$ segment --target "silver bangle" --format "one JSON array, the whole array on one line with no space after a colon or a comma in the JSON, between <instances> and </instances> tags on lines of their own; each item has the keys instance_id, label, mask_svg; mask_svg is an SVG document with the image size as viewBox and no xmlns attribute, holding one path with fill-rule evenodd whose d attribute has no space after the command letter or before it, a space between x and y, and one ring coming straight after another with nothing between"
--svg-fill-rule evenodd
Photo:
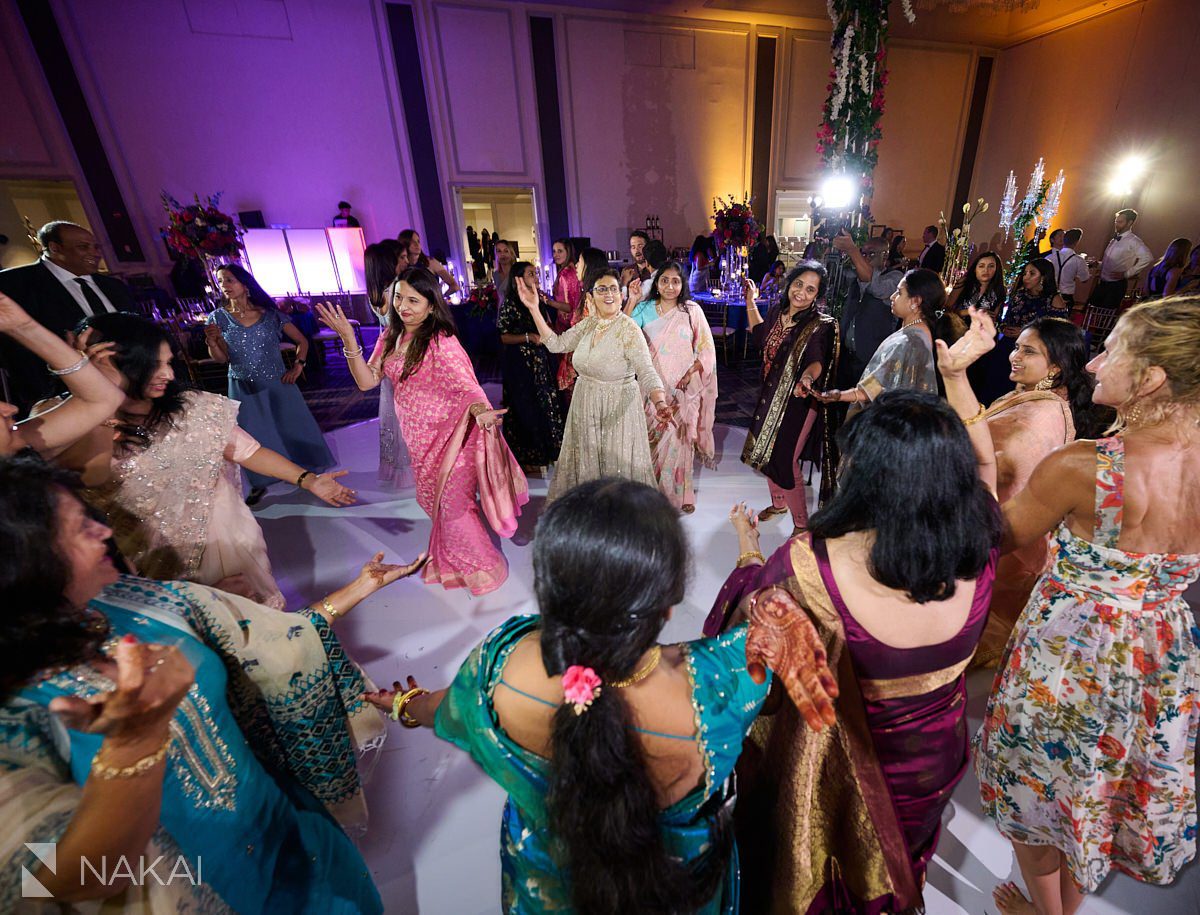
<instances>
[{"instance_id":1,"label":"silver bangle","mask_svg":"<svg viewBox=\"0 0 1200 915\"><path fill-rule=\"evenodd\" d=\"M59 369L55 369L47 363L47 368L50 374L56 376L64 376L76 373L84 368L90 361L87 354L83 353L77 362L65 368Z\"/></svg>"},{"instance_id":2,"label":"silver bangle","mask_svg":"<svg viewBox=\"0 0 1200 915\"><path fill-rule=\"evenodd\" d=\"M343 347L342 353L344 357L348 359L350 358L361 357L363 354L363 348L361 346L355 350L348 350Z\"/></svg>"}]
</instances>

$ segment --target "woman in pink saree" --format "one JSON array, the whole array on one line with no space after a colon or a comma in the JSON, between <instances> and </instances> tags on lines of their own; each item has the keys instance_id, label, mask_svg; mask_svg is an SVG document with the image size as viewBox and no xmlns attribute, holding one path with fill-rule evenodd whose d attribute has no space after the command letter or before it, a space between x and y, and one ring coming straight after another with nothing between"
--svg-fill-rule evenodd
<instances>
[{"instance_id":1,"label":"woman in pink saree","mask_svg":"<svg viewBox=\"0 0 1200 915\"><path fill-rule=\"evenodd\" d=\"M647 296L635 306L631 316L642 328L647 338L656 371L664 384L670 385L678 412L672 421L664 426L650 401L646 406L653 465L660 489L676 509L688 514L695 511L693 480L694 459L698 456L706 466L713 466L715 459L713 428L717 390L716 361L712 334L702 310L692 299L684 283L682 269L676 261L666 261L652 276Z\"/></svg>"},{"instance_id":2,"label":"woman in pink saree","mask_svg":"<svg viewBox=\"0 0 1200 915\"><path fill-rule=\"evenodd\" d=\"M390 321L368 362L356 343L353 328L339 306L317 305L320 320L339 334L353 377L362 391L376 387L384 375L392 381L400 429L410 454L418 503L434 522L423 579L450 589L464 587L477 596L497 589L508 578L507 562L492 542L479 517L480 504L491 526L503 537L512 537L521 506L528 501L527 481L498 431L499 417L506 411L493 409L476 378L469 357L455 335L455 325L433 275L421 267L410 267L397 278L389 295Z\"/></svg>"},{"instance_id":3,"label":"woman in pink saree","mask_svg":"<svg viewBox=\"0 0 1200 915\"><path fill-rule=\"evenodd\" d=\"M861 913L921 911L925 871L938 846L942 814L969 763L964 674L986 620L1001 532L999 506L979 477L967 430L947 404L932 394L896 389L882 393L871 408L850 419L839 436L843 467L833 499L809 519L808 526L763 563L754 517L739 505L730 516L739 534L739 563L725 584L704 630L710 638L782 588L801 606L817 628L837 683L834 728L815 733L787 703L771 717L759 719L743 749L736 823L743 868L743 911L782 913Z\"/></svg>"}]
</instances>

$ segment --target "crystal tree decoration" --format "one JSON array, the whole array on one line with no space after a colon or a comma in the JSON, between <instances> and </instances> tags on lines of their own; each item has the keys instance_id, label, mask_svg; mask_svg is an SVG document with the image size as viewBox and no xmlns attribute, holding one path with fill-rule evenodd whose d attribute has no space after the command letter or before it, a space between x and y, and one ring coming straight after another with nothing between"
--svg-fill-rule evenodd
<instances>
[{"instance_id":1,"label":"crystal tree decoration","mask_svg":"<svg viewBox=\"0 0 1200 915\"><path fill-rule=\"evenodd\" d=\"M1004 231L1004 239L1007 243L1009 231L1012 224L1015 210L1016 190L1015 174L1010 169L1010 173L1006 180L1005 189L999 207L999 225Z\"/></svg>"},{"instance_id":2,"label":"crystal tree decoration","mask_svg":"<svg viewBox=\"0 0 1200 915\"><path fill-rule=\"evenodd\" d=\"M1064 170L1060 169L1056 178L1047 191L1047 195L1038 219L1040 223L1048 227L1050 226L1058 210L1065 178Z\"/></svg>"},{"instance_id":3,"label":"crystal tree decoration","mask_svg":"<svg viewBox=\"0 0 1200 915\"><path fill-rule=\"evenodd\" d=\"M1040 157L1030 177L1030 181L1026 191L1023 203L1023 209L1032 210L1038 198L1044 176L1044 159Z\"/></svg>"}]
</instances>

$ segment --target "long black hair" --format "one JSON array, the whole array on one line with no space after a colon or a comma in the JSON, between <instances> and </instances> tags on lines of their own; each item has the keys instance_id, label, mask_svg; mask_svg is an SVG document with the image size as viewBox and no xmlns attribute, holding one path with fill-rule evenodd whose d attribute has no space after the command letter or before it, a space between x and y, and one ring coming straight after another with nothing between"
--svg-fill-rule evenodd
<instances>
[{"instance_id":1,"label":"long black hair","mask_svg":"<svg viewBox=\"0 0 1200 915\"><path fill-rule=\"evenodd\" d=\"M992 293L1001 303L1005 295L1005 280L1002 259L995 251L981 251L974 256L969 263L965 275L958 285L961 290L959 302L964 303L977 293L983 291L981 284L976 274L976 267L984 258L989 258L995 261L996 270L985 293Z\"/></svg>"},{"instance_id":2,"label":"long black hair","mask_svg":"<svg viewBox=\"0 0 1200 915\"><path fill-rule=\"evenodd\" d=\"M1059 293L1052 264L1045 258L1038 257L1029 260L1024 267L1033 266L1041 276L1042 284L1041 298L1052 299ZM1012 278L1012 288L1014 292L1023 288L1023 280L1024 268L1023 266L1016 276Z\"/></svg>"},{"instance_id":3,"label":"long black hair","mask_svg":"<svg viewBox=\"0 0 1200 915\"><path fill-rule=\"evenodd\" d=\"M274 300L248 271L239 264L233 263L219 266L216 272L227 271L247 289L248 300L251 304L265 311L276 310L277 306Z\"/></svg>"},{"instance_id":4,"label":"long black hair","mask_svg":"<svg viewBox=\"0 0 1200 915\"><path fill-rule=\"evenodd\" d=\"M581 289L584 296L588 294L601 272L609 269L609 263L606 253L600 249L593 247L588 247L579 252L579 256L584 262L584 274L581 278Z\"/></svg>"},{"instance_id":5,"label":"long black hair","mask_svg":"<svg viewBox=\"0 0 1200 915\"><path fill-rule=\"evenodd\" d=\"M132 398L141 399L148 383L158 367L161 348L164 342L171 348L171 339L163 328L145 317L123 312L102 312L84 318L78 326L77 332L92 328L91 343L112 342L116 345L113 363L125 379L128 386L125 394ZM185 402L184 395L189 387L180 379L187 376L176 366L175 377L168 384L163 394L153 400L151 411L143 427L151 431L163 422L169 422L184 409ZM134 438L140 438L132 429L125 429Z\"/></svg>"},{"instance_id":6,"label":"long black hair","mask_svg":"<svg viewBox=\"0 0 1200 915\"><path fill-rule=\"evenodd\" d=\"M964 325L960 318L945 308L946 290L939 275L932 270L925 268L915 268L907 271L902 280L909 296L919 298L921 315L934 340L943 339L950 346L964 333ZM936 360L936 347L933 348Z\"/></svg>"},{"instance_id":7,"label":"long black hair","mask_svg":"<svg viewBox=\"0 0 1200 915\"><path fill-rule=\"evenodd\" d=\"M685 308L695 304L683 269L679 262L673 259L669 259L655 269L647 286L647 291L642 297L642 301L658 301L660 297L659 284L663 275L669 270L675 270L681 281L681 289L677 302L677 307Z\"/></svg>"},{"instance_id":8,"label":"long black hair","mask_svg":"<svg viewBox=\"0 0 1200 915\"><path fill-rule=\"evenodd\" d=\"M404 330L404 325L394 307L394 297L401 282L408 284L429 303L430 309L425 319L415 332L406 350L400 381L406 380L420 367L431 341L437 335L456 336L456 326L452 315L442 295L439 280L424 267L410 266L397 277L389 288L385 298L389 311L382 349L385 358L395 350L396 344Z\"/></svg>"},{"instance_id":9,"label":"long black hair","mask_svg":"<svg viewBox=\"0 0 1200 915\"><path fill-rule=\"evenodd\" d=\"M72 606L65 596L71 573L58 544L59 497L80 489L78 476L43 462L37 455L28 452L0 459L0 556L4 557L0 565L0 635L0 702L29 681L36 673L49 667L73 665L97 652L107 633L107 625L91 621L84 610Z\"/></svg>"},{"instance_id":10,"label":"long black hair","mask_svg":"<svg viewBox=\"0 0 1200 915\"><path fill-rule=\"evenodd\" d=\"M1109 408L1093 403L1092 396L1095 379L1085 368L1089 360L1089 347L1081 329L1069 320L1044 315L1027 324L1022 330L1033 330L1045 347L1051 364L1058 366L1061 376L1059 383L1066 386L1075 432L1077 438L1096 438L1115 420L1115 413Z\"/></svg>"},{"instance_id":11,"label":"long black hair","mask_svg":"<svg viewBox=\"0 0 1200 915\"><path fill-rule=\"evenodd\" d=\"M539 521L533 549L534 587L542 617L541 650L546 673L557 677L573 664L592 668L606 683L629 676L658 638L670 608L684 598L689 551L676 511L657 489L627 480L601 479L575 487L553 503ZM727 866L728 837L721 828L703 869L695 872L670 855L663 842L656 791L648 775L645 757L621 690L604 685L586 714L578 715L565 703L553 716L552 757L547 804L551 827L561 845L570 877L573 909L585 915L607 915L618 912L663 913L694 911L713 895Z\"/></svg>"},{"instance_id":12,"label":"long black hair","mask_svg":"<svg viewBox=\"0 0 1200 915\"><path fill-rule=\"evenodd\" d=\"M531 262L525 261L515 261L510 270L510 281L507 288L506 298L506 302L514 304L519 308L518 314L522 314L526 312L525 306L521 301L517 279L522 276L527 269L533 266Z\"/></svg>"},{"instance_id":13,"label":"long black hair","mask_svg":"<svg viewBox=\"0 0 1200 915\"><path fill-rule=\"evenodd\" d=\"M830 502L809 518L808 529L816 538L833 538L857 531L875 532L869 563L870 575L886 587L899 590L918 603L946 600L955 594L957 580L974 580L985 569L991 551L1001 540L1001 519L996 502L979 477L976 456L963 423L945 401L933 394L898 389L881 393L870 408L851 418L837 435L841 456L836 492Z\"/></svg>"},{"instance_id":14,"label":"long black hair","mask_svg":"<svg viewBox=\"0 0 1200 915\"><path fill-rule=\"evenodd\" d=\"M385 239L367 246L364 252L364 261L367 297L370 305L380 315L386 315L388 306L384 300L389 288L396 278L396 264L403 247L399 241L392 239Z\"/></svg>"}]
</instances>

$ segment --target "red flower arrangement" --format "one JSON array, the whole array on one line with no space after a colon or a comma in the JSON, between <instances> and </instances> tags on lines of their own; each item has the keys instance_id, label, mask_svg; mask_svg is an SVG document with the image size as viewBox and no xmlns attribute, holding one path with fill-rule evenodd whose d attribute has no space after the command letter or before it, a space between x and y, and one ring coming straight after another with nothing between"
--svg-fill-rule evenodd
<instances>
[{"instance_id":1,"label":"red flower arrangement","mask_svg":"<svg viewBox=\"0 0 1200 915\"><path fill-rule=\"evenodd\" d=\"M209 196L203 201L195 194L193 204L184 205L164 191L161 195L164 208L168 216L168 225L159 231L170 249L183 256L202 259L206 257L239 258L241 253L240 237L242 230L235 223L233 218L219 209L220 194Z\"/></svg>"},{"instance_id":2,"label":"red flower arrangement","mask_svg":"<svg viewBox=\"0 0 1200 915\"><path fill-rule=\"evenodd\" d=\"M729 247L737 248L753 246L756 242L761 231L751 208L751 197L739 201L730 195L727 199L715 198L713 219L716 229L715 236L718 246L722 249Z\"/></svg>"},{"instance_id":3,"label":"red flower arrangement","mask_svg":"<svg viewBox=\"0 0 1200 915\"><path fill-rule=\"evenodd\" d=\"M473 317L483 317L496 312L499 302L496 288L493 283L486 283L472 288L464 303L469 306L469 315Z\"/></svg>"}]
</instances>

